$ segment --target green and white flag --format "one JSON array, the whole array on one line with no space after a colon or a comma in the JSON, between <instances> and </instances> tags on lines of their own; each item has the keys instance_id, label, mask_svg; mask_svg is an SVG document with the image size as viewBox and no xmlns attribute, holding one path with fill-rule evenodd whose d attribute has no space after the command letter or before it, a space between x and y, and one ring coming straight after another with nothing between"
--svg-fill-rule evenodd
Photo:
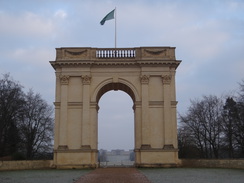
<instances>
[{"instance_id":1,"label":"green and white flag","mask_svg":"<svg viewBox=\"0 0 244 183\"><path fill-rule=\"evenodd\" d=\"M101 20L100 24L103 25L104 25L107 20L110 20L115 18L115 14L114 16L115 12L115 9L113 10L109 13Z\"/></svg>"}]
</instances>

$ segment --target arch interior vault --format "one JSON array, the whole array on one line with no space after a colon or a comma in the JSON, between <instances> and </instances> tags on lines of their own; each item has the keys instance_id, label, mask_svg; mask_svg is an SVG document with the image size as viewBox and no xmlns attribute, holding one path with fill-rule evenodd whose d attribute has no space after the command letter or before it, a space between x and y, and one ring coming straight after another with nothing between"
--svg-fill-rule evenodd
<instances>
[{"instance_id":1,"label":"arch interior vault","mask_svg":"<svg viewBox=\"0 0 244 183\"><path fill-rule=\"evenodd\" d=\"M178 162L177 128L176 109L175 72L181 61L175 59L175 47L148 47L126 48L103 48L77 47L63 47L61 48L56 48L56 60L49 62L55 70L56 78L55 111L54 163L57 168L77 168L98 167L98 143L98 102L102 95L108 91L113 90L121 90L127 93L133 100L135 136L135 167L166 167L177 166Z\"/></svg>"}]
</instances>

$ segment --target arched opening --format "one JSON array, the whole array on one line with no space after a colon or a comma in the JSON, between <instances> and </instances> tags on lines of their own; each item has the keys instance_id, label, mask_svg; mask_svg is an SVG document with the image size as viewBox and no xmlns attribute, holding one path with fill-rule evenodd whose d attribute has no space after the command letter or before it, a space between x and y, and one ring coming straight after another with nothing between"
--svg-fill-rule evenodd
<instances>
[{"instance_id":1,"label":"arched opening","mask_svg":"<svg viewBox=\"0 0 244 183\"><path fill-rule=\"evenodd\" d=\"M96 102L99 103L99 101L102 95L107 92L112 90L116 91L121 90L125 92L130 96L134 103L135 101L135 96L131 88L126 85L122 83L111 83L107 84L100 89L98 93L96 98Z\"/></svg>"},{"instance_id":2,"label":"arched opening","mask_svg":"<svg viewBox=\"0 0 244 183\"><path fill-rule=\"evenodd\" d=\"M134 103L131 96L134 96L130 88L123 84L117 85L112 84L108 84L103 87L100 91L98 95L98 103L99 107L98 116L98 141L99 159L100 166L128 166L134 164L134 150L135 146L134 129L134 114L133 107Z\"/></svg>"}]
</instances>

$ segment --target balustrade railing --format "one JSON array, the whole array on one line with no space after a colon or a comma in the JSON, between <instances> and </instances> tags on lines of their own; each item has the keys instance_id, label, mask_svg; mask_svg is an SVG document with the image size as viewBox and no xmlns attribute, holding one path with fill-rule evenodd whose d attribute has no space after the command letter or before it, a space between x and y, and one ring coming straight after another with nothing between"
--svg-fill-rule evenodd
<instances>
[{"instance_id":1,"label":"balustrade railing","mask_svg":"<svg viewBox=\"0 0 244 183\"><path fill-rule=\"evenodd\" d=\"M96 57L99 58L134 58L136 57L136 53L135 49L128 48L127 50L127 48L121 49L115 48L113 49L97 49L96 52Z\"/></svg>"}]
</instances>

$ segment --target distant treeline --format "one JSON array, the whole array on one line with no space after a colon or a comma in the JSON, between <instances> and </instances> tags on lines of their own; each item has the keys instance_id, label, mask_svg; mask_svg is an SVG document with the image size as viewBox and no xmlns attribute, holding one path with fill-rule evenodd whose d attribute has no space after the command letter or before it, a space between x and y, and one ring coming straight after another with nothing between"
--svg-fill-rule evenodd
<instances>
[{"instance_id":1,"label":"distant treeline","mask_svg":"<svg viewBox=\"0 0 244 183\"><path fill-rule=\"evenodd\" d=\"M244 158L244 79L239 85L239 89L235 95L231 96L219 97L211 95L207 96L204 96L200 99L192 100L186 114L180 114L179 117L178 138L179 154L179 158L205 158L209 159L228 158Z\"/></svg>"},{"instance_id":2,"label":"distant treeline","mask_svg":"<svg viewBox=\"0 0 244 183\"><path fill-rule=\"evenodd\" d=\"M36 94L30 89L26 94L23 90L23 87L17 82L12 79L9 74L4 74L2 78L0 75L0 159L13 159L17 160L22 159L43 159L50 158L50 154L52 157L52 153L53 131L53 108L47 104L47 102L42 99L40 94Z\"/></svg>"}]
</instances>

